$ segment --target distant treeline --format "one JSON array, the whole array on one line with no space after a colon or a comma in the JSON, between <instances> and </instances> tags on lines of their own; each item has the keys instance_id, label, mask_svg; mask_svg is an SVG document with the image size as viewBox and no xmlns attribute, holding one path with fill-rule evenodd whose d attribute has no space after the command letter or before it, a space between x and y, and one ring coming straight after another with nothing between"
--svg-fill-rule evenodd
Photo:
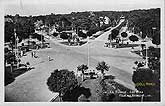
<instances>
[{"instance_id":1,"label":"distant treeline","mask_svg":"<svg viewBox=\"0 0 165 106\"><path fill-rule=\"evenodd\" d=\"M14 34L14 28L16 28L17 33L20 38L28 38L30 34L34 33L35 29L34 23L38 20L42 20L43 24L50 27L54 25L57 25L57 29L58 31L69 30L73 28L76 29L83 29L88 31L93 30L97 31L104 28L100 28L100 21L103 21L98 17L102 17L106 16L110 18L110 24L106 26L114 26L119 22L120 18L120 17L124 16L127 21L128 19L128 27L130 30L134 29L134 33L138 33L142 32L142 37L148 36L149 37L153 37L153 27L155 27L154 34L158 36L160 36L160 8L155 8L157 9L138 10L128 11L97 11L92 13L95 14L91 16L91 13L87 11L85 12L73 12L69 14L56 14L52 13L48 15L30 16L21 16L18 14L14 15L16 16L6 15L4 19L9 18L13 20L11 21L5 21L5 42L10 41L10 40Z\"/></svg>"}]
</instances>

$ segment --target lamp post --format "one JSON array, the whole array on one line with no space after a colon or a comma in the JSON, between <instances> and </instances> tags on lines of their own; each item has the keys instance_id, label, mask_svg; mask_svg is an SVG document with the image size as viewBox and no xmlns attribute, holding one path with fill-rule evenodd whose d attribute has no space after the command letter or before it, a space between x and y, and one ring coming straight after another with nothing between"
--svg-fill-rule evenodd
<instances>
[{"instance_id":1,"label":"lamp post","mask_svg":"<svg viewBox=\"0 0 165 106\"><path fill-rule=\"evenodd\" d=\"M15 41L15 57L17 55L16 51L17 47L16 44L17 46L16 41L16 35L17 37L16 33L16 29L14 27L14 31Z\"/></svg>"},{"instance_id":2,"label":"lamp post","mask_svg":"<svg viewBox=\"0 0 165 106\"><path fill-rule=\"evenodd\" d=\"M156 27L152 27L153 31L153 35L154 34L154 30L156 30Z\"/></svg>"},{"instance_id":3,"label":"lamp post","mask_svg":"<svg viewBox=\"0 0 165 106\"><path fill-rule=\"evenodd\" d=\"M14 28L15 41L15 54L17 62L17 69L18 67L18 46L17 48L18 40L19 40L16 33L16 29Z\"/></svg>"},{"instance_id":4,"label":"lamp post","mask_svg":"<svg viewBox=\"0 0 165 106\"><path fill-rule=\"evenodd\" d=\"M88 68L89 66L89 35L87 39L88 39Z\"/></svg>"},{"instance_id":5,"label":"lamp post","mask_svg":"<svg viewBox=\"0 0 165 106\"><path fill-rule=\"evenodd\" d=\"M156 27L152 27L153 33L153 37L154 35L154 30L156 30Z\"/></svg>"},{"instance_id":6,"label":"lamp post","mask_svg":"<svg viewBox=\"0 0 165 106\"><path fill-rule=\"evenodd\" d=\"M148 50L147 42L146 45L146 68L148 68L148 53L147 48Z\"/></svg>"},{"instance_id":7,"label":"lamp post","mask_svg":"<svg viewBox=\"0 0 165 106\"><path fill-rule=\"evenodd\" d=\"M41 49L42 47L42 40L43 30L42 28L41 40Z\"/></svg>"},{"instance_id":8,"label":"lamp post","mask_svg":"<svg viewBox=\"0 0 165 106\"><path fill-rule=\"evenodd\" d=\"M41 34L41 49L43 44L42 36Z\"/></svg>"}]
</instances>

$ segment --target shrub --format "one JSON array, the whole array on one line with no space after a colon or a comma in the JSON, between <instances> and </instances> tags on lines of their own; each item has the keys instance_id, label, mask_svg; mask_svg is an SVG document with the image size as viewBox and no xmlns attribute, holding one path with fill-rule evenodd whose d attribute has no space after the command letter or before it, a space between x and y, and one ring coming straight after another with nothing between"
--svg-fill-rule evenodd
<instances>
[{"instance_id":1,"label":"shrub","mask_svg":"<svg viewBox=\"0 0 165 106\"><path fill-rule=\"evenodd\" d=\"M60 35L60 38L64 39L68 39L69 36L68 36L66 32L62 32Z\"/></svg>"},{"instance_id":2,"label":"shrub","mask_svg":"<svg viewBox=\"0 0 165 106\"><path fill-rule=\"evenodd\" d=\"M83 38L87 38L87 35L81 31L78 31L78 36Z\"/></svg>"},{"instance_id":3,"label":"shrub","mask_svg":"<svg viewBox=\"0 0 165 106\"><path fill-rule=\"evenodd\" d=\"M55 37L59 36L58 35L58 33L54 32L53 35Z\"/></svg>"},{"instance_id":4,"label":"shrub","mask_svg":"<svg viewBox=\"0 0 165 106\"><path fill-rule=\"evenodd\" d=\"M160 38L160 31L158 34L158 32L153 36L152 43L156 45L160 45L160 41L161 43Z\"/></svg>"},{"instance_id":5,"label":"shrub","mask_svg":"<svg viewBox=\"0 0 165 106\"><path fill-rule=\"evenodd\" d=\"M94 34L98 31L100 30L98 29L100 28L96 27L91 29L87 32L87 36L92 36Z\"/></svg>"},{"instance_id":6,"label":"shrub","mask_svg":"<svg viewBox=\"0 0 165 106\"><path fill-rule=\"evenodd\" d=\"M138 41L139 40L137 36L133 35L132 35L128 38L133 42Z\"/></svg>"},{"instance_id":7,"label":"shrub","mask_svg":"<svg viewBox=\"0 0 165 106\"><path fill-rule=\"evenodd\" d=\"M122 32L121 35L123 38L127 37L129 35L125 32Z\"/></svg>"}]
</instances>

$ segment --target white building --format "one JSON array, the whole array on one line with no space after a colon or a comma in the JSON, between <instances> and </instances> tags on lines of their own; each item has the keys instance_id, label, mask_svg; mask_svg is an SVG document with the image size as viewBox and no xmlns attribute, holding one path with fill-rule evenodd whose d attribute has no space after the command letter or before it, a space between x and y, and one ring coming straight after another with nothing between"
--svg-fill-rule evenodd
<instances>
[{"instance_id":1,"label":"white building","mask_svg":"<svg viewBox=\"0 0 165 106\"><path fill-rule=\"evenodd\" d=\"M104 23L106 24L110 24L110 20L109 17L105 16L104 19Z\"/></svg>"},{"instance_id":2,"label":"white building","mask_svg":"<svg viewBox=\"0 0 165 106\"><path fill-rule=\"evenodd\" d=\"M110 20L109 17L105 16L103 17L99 17L100 19L100 26L104 25L105 24L110 24Z\"/></svg>"}]
</instances>

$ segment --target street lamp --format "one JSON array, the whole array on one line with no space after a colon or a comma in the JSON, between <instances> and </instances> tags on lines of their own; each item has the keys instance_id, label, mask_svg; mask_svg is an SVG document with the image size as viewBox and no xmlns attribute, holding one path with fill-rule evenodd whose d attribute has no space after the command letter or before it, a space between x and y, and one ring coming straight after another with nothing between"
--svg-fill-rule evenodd
<instances>
[{"instance_id":1,"label":"street lamp","mask_svg":"<svg viewBox=\"0 0 165 106\"><path fill-rule=\"evenodd\" d=\"M14 31L15 41L15 50L17 49L16 42L16 35L17 37L16 33L16 29L14 27ZM17 55L16 50L15 52L15 57Z\"/></svg>"},{"instance_id":2,"label":"street lamp","mask_svg":"<svg viewBox=\"0 0 165 106\"><path fill-rule=\"evenodd\" d=\"M18 40L19 40L16 33L16 29L14 28L15 41L15 54L17 62L17 69L18 67L18 46L17 48Z\"/></svg>"},{"instance_id":3,"label":"street lamp","mask_svg":"<svg viewBox=\"0 0 165 106\"><path fill-rule=\"evenodd\" d=\"M153 37L154 35L154 30L156 30L156 27L152 27L153 33Z\"/></svg>"},{"instance_id":4,"label":"street lamp","mask_svg":"<svg viewBox=\"0 0 165 106\"><path fill-rule=\"evenodd\" d=\"M146 68L148 68L148 55L147 52L148 54L147 49L147 43L146 45Z\"/></svg>"},{"instance_id":5,"label":"street lamp","mask_svg":"<svg viewBox=\"0 0 165 106\"><path fill-rule=\"evenodd\" d=\"M43 43L42 40L43 42L42 38L43 32L44 32L42 28L41 40L41 49L42 47Z\"/></svg>"},{"instance_id":6,"label":"street lamp","mask_svg":"<svg viewBox=\"0 0 165 106\"><path fill-rule=\"evenodd\" d=\"M88 41L88 68L89 66L89 36L87 37Z\"/></svg>"}]
</instances>

